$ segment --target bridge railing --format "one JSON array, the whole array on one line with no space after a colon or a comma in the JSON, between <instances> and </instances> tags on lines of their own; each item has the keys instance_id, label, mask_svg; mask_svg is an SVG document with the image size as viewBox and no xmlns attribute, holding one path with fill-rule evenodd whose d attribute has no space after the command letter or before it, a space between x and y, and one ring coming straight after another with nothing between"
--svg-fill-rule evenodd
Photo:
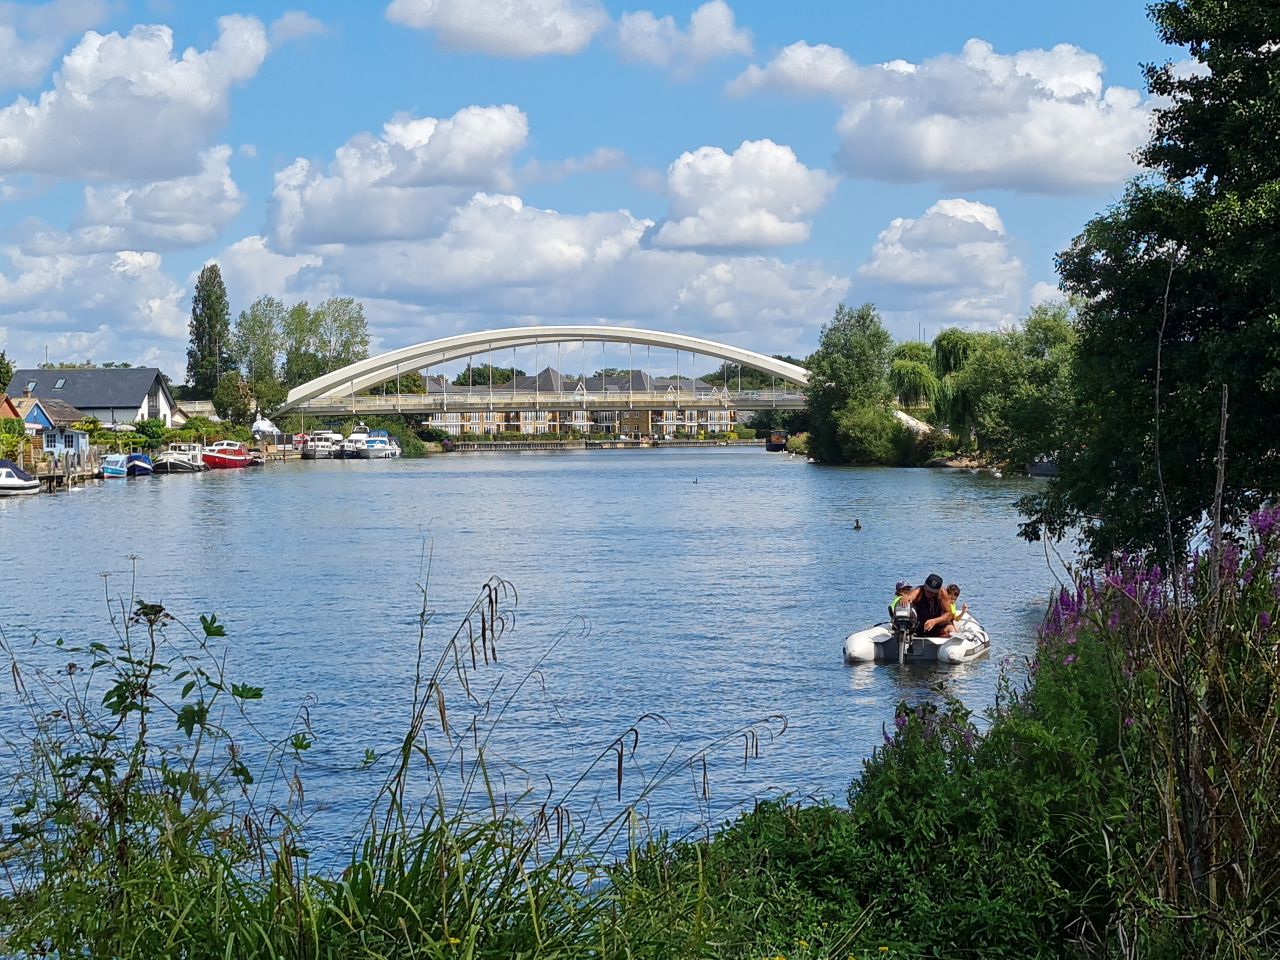
<instances>
[{"instance_id":1,"label":"bridge railing","mask_svg":"<svg viewBox=\"0 0 1280 960\"><path fill-rule=\"evenodd\" d=\"M438 393L424 394L353 395L336 393L299 403L295 409L302 411L353 410L357 412L393 412L407 409L420 412L473 409L674 409L693 406L705 408L803 403L804 395L798 390L692 391L688 390L593 392L506 390L496 384L491 392L482 388L460 388L456 393L446 390Z\"/></svg>"}]
</instances>

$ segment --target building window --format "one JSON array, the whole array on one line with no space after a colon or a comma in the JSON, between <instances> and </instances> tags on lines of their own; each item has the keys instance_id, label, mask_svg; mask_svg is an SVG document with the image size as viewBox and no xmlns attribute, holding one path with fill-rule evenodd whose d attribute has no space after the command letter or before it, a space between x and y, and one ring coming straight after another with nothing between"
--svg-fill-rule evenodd
<instances>
[{"instance_id":1,"label":"building window","mask_svg":"<svg viewBox=\"0 0 1280 960\"><path fill-rule=\"evenodd\" d=\"M37 385L37 381L28 381L25 389L28 391L34 391Z\"/></svg>"},{"instance_id":2,"label":"building window","mask_svg":"<svg viewBox=\"0 0 1280 960\"><path fill-rule=\"evenodd\" d=\"M58 390L63 389L66 382L66 378L58 378L55 383L53 389Z\"/></svg>"}]
</instances>

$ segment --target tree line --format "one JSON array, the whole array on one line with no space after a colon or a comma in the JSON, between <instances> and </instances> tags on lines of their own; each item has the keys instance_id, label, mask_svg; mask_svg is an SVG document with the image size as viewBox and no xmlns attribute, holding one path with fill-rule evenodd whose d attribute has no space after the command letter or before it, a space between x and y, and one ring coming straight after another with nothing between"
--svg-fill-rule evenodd
<instances>
[{"instance_id":1,"label":"tree line","mask_svg":"<svg viewBox=\"0 0 1280 960\"><path fill-rule=\"evenodd\" d=\"M370 340L362 303L350 297L333 297L313 306L304 301L288 306L276 297L262 296L240 312L232 324L226 289L217 263L208 264L199 272L192 301L185 398L212 399L220 416L241 423L256 410L270 411L281 403L291 388L368 356Z\"/></svg>"},{"instance_id":2,"label":"tree line","mask_svg":"<svg viewBox=\"0 0 1280 960\"><path fill-rule=\"evenodd\" d=\"M1236 16L1222 18L1181 2L1154 4L1151 12L1166 42L1191 49L1208 69L1191 74L1162 64L1145 67L1148 90L1159 99L1150 140L1137 156L1144 168L1116 205L1089 221L1056 262L1066 303L1035 308L1016 329L998 332L943 331L930 343L893 344L871 305L838 308L808 365L813 373L808 404L809 450L816 459L832 462L884 462L893 458L894 403L948 432L955 447L1019 465L1041 457L1055 461L1059 476L1021 503L1026 538L1078 536L1094 560L1133 554L1177 566L1196 538L1240 527L1251 513L1273 501L1280 486L1280 321L1280 154L1271 147L1273 133L1280 134L1280 93L1273 36L1277 16L1257 4L1242 4Z\"/></svg>"}]
</instances>

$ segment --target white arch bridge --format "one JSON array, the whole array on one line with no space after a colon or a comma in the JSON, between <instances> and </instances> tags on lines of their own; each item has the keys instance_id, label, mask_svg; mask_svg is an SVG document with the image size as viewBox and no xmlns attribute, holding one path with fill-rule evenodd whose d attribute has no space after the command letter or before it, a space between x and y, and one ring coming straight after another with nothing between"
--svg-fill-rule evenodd
<instances>
[{"instance_id":1,"label":"white arch bridge","mask_svg":"<svg viewBox=\"0 0 1280 960\"><path fill-rule=\"evenodd\" d=\"M278 412L298 411L318 415L380 413L433 413L474 410L545 411L599 410L802 409L808 375L805 368L746 349L677 333L613 326L564 325L517 327L460 334L397 349L345 366L292 389ZM534 374L506 384L476 383L457 388L445 378L432 377L430 368L473 357L485 357L491 368L510 362L514 369L517 351L533 349ZM607 379L562 375L554 368L565 343L582 346L583 355L577 362L586 366L586 344L601 344L602 355L607 344L627 347L626 376ZM682 374L682 355L707 357L768 374L774 380L770 389L742 390L728 374L715 384L695 380L692 360ZM368 393L374 388L398 382L403 374L423 372L428 383L427 393ZM654 377L647 374L653 348L675 351L675 377Z\"/></svg>"}]
</instances>

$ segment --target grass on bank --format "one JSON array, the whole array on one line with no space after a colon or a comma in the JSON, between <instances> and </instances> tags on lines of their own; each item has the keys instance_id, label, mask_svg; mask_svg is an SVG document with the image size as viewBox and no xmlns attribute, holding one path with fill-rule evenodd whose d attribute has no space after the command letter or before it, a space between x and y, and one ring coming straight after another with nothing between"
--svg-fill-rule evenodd
<instances>
[{"instance_id":1,"label":"grass on bank","mask_svg":"<svg viewBox=\"0 0 1280 960\"><path fill-rule=\"evenodd\" d=\"M0 952L52 950L95 957L788 957L1268 957L1280 952L1280 663L1274 626L1280 594L1280 513L1254 516L1250 530L1174 574L1120 563L1068 588L1052 603L1026 684L1006 683L984 734L958 702L899 706L849 793L847 806L766 802L699 842L676 842L639 831L621 860L608 854L622 820L588 834L567 805L519 815L486 790L484 763L471 764L462 803L448 799L441 778L478 734L463 705L510 626L507 585L492 580L453 636L432 654L423 610L412 714L344 870L310 870L299 780L280 804L263 799L229 730L253 731L245 709L261 692L229 681L219 670L221 625L209 618L194 636L182 634L161 608L140 603L122 620L115 644L90 646L59 676L14 672L15 689L28 709L25 736L6 761L12 819L0 843ZM272 748L285 768L310 746L305 726ZM608 764L626 748L622 737L599 755Z\"/></svg>"}]
</instances>

